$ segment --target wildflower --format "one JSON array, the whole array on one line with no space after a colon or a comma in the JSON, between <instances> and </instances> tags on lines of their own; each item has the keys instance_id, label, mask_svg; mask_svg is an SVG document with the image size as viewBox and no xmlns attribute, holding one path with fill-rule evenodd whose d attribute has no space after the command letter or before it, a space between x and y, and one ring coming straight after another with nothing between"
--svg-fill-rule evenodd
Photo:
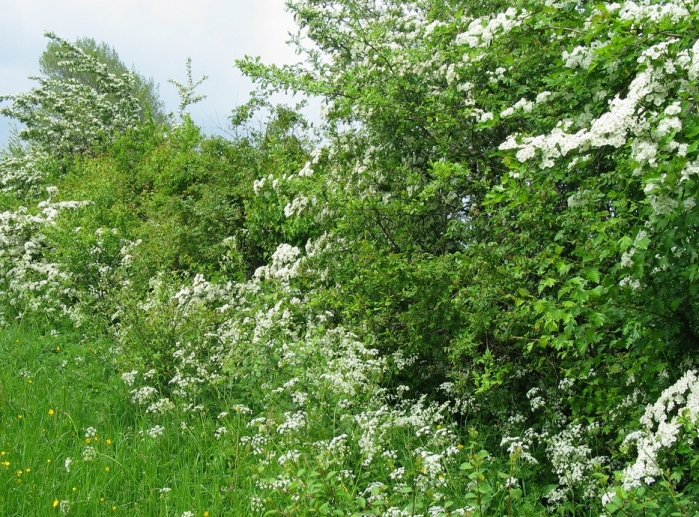
<instances>
[{"instance_id":1,"label":"wildflower","mask_svg":"<svg viewBox=\"0 0 699 517\"><path fill-rule=\"evenodd\" d=\"M138 373L138 371L134 370L132 371L123 373L121 376L122 380L129 386L131 386L134 384L135 378Z\"/></svg>"},{"instance_id":2,"label":"wildflower","mask_svg":"<svg viewBox=\"0 0 699 517\"><path fill-rule=\"evenodd\" d=\"M110 471L110 467L109 466L105 466L104 470L106 471L104 472L108 472Z\"/></svg>"},{"instance_id":3,"label":"wildflower","mask_svg":"<svg viewBox=\"0 0 699 517\"><path fill-rule=\"evenodd\" d=\"M64 467L66 471L66 472L70 472L70 466L73 460L69 457L67 457L64 462Z\"/></svg>"},{"instance_id":4,"label":"wildflower","mask_svg":"<svg viewBox=\"0 0 699 517\"><path fill-rule=\"evenodd\" d=\"M89 446L83 450L83 455L82 453L83 458L85 461L89 461L93 460L97 456L97 452L96 451L93 447Z\"/></svg>"},{"instance_id":5,"label":"wildflower","mask_svg":"<svg viewBox=\"0 0 699 517\"><path fill-rule=\"evenodd\" d=\"M151 428L146 431L140 431L139 434L143 435L144 433L151 437L152 438L157 438L161 436L164 432L165 428L163 426L157 425L152 428Z\"/></svg>"},{"instance_id":6,"label":"wildflower","mask_svg":"<svg viewBox=\"0 0 699 517\"><path fill-rule=\"evenodd\" d=\"M52 409L49 409L48 414L50 415L54 415L55 413L56 412Z\"/></svg>"},{"instance_id":7,"label":"wildflower","mask_svg":"<svg viewBox=\"0 0 699 517\"><path fill-rule=\"evenodd\" d=\"M55 499L52 505L54 508L59 506L60 502L58 499Z\"/></svg>"},{"instance_id":8,"label":"wildflower","mask_svg":"<svg viewBox=\"0 0 699 517\"><path fill-rule=\"evenodd\" d=\"M108 445L110 445L112 443L111 439L108 439L104 442Z\"/></svg>"}]
</instances>

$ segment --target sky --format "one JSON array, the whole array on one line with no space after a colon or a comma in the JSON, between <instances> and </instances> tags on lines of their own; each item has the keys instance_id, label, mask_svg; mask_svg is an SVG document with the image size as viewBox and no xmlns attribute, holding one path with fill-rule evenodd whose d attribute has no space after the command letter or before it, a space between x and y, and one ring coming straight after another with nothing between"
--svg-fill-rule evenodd
<instances>
[{"instance_id":1,"label":"sky","mask_svg":"<svg viewBox=\"0 0 699 517\"><path fill-rule=\"evenodd\" d=\"M39 58L48 43L43 33L50 30L65 39L73 41L80 37L90 37L99 42L105 41L115 49L124 63L146 77L152 77L160 86L160 95L166 104L167 111L176 111L178 102L177 88L166 81L171 78L186 83L186 59L191 56L194 81L205 75L209 77L196 91L209 97L188 109L194 120L208 133L216 133L225 127L230 110L247 100L254 85L234 67L235 60L247 55L260 56L265 63L288 64L299 61L293 49L285 43L296 29L293 17L285 11L284 0L6 0L0 0L0 95L15 94L30 90L35 83L27 77L39 74ZM11 124L6 117L0 116L0 148L6 144ZM305 114L312 120L318 118L317 108L310 107Z\"/></svg>"}]
</instances>

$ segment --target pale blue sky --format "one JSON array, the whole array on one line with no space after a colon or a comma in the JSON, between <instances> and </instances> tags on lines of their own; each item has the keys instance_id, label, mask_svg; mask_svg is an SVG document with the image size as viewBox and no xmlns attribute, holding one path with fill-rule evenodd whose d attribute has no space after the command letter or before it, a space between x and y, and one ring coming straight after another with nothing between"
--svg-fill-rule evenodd
<instances>
[{"instance_id":1,"label":"pale blue sky","mask_svg":"<svg viewBox=\"0 0 699 517\"><path fill-rule=\"evenodd\" d=\"M38 74L38 59L46 45L45 31L53 31L60 37L71 40L84 36L107 42L116 49L124 63L160 84L160 93L170 111L177 110L177 89L167 81L168 77L185 82L185 59L191 56L194 80L206 74L210 78L197 90L209 97L190 109L193 119L208 132L216 132L216 125L225 125L230 109L246 101L253 85L233 67L235 59L248 55L261 56L264 62L282 64L296 62L297 58L292 48L285 44L289 32L296 32L293 17L285 11L284 0L6 0L0 0L0 94L14 94L29 90L34 83L26 77ZM0 146L6 145L9 129L9 119L0 116ZM308 117L317 120L317 109L309 108Z\"/></svg>"}]
</instances>

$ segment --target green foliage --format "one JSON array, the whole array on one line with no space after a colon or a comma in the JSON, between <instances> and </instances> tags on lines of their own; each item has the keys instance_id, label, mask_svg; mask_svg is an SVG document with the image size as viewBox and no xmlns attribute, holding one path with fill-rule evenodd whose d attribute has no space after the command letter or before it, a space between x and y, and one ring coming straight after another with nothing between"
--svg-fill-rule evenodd
<instances>
[{"instance_id":1,"label":"green foliage","mask_svg":"<svg viewBox=\"0 0 699 517\"><path fill-rule=\"evenodd\" d=\"M67 78L57 75L35 78L40 85L31 91L21 94L0 97L0 101L12 101L12 106L0 108L0 114L16 119L24 126L18 133L19 138L30 145L30 152L41 152L60 159L64 159L85 153L95 154L109 144L120 134L140 123L142 107L137 94L136 75L129 71L117 76L98 56L86 53L82 48L58 37L52 33L45 34L60 50L55 53L61 60L61 66L72 72ZM90 81L82 81L82 77L89 77Z\"/></svg>"},{"instance_id":2,"label":"green foliage","mask_svg":"<svg viewBox=\"0 0 699 517\"><path fill-rule=\"evenodd\" d=\"M47 77L63 82L73 80L95 89L100 89L100 79L96 73L77 69L65 60L65 47L59 40L51 40L39 59L40 72ZM158 87L152 78L147 78L131 69L134 76L133 94L140 100L142 121L147 115L158 124L164 124L167 120L164 103L159 97ZM93 38L81 37L71 44L107 67L107 71L119 77L130 72L129 68L122 62L116 50L106 42L97 43Z\"/></svg>"},{"instance_id":3,"label":"green foliage","mask_svg":"<svg viewBox=\"0 0 699 517\"><path fill-rule=\"evenodd\" d=\"M229 459L234 447L213 438L217 428L230 420L231 428L242 424L233 417L223 420L197 411L165 414L145 413L131 401L128 388L119 377L121 372L108 340L88 338L67 327L46 334L29 325L6 327L0 333L0 400L3 408L0 419L0 512L4 515L24 515L51 516L67 514L80 516L105 515L170 516L192 510L198 515L246 514L247 501L229 490L231 480ZM236 456L240 467L250 468L242 456ZM164 429L158 436L158 426Z\"/></svg>"},{"instance_id":4,"label":"green foliage","mask_svg":"<svg viewBox=\"0 0 699 517\"><path fill-rule=\"evenodd\" d=\"M691 516L696 493L695 457L698 387L695 370L699 315L697 295L697 221L699 32L696 6L673 1L608 4L540 1L502 2L299 0L288 5L305 35L295 40L304 63L280 68L248 57L237 65L260 85L252 100L232 113L233 139L203 136L183 110L197 99L189 65L187 84L180 84L182 123L167 129L139 115L133 75L114 80L103 63L73 45L56 39L82 75L47 80L4 111L29 122L30 153L15 147L4 154L0 172L7 210L0 219L1 297L7 318L48 311L47 322L63 318L114 341L114 358L134 403L143 403L145 414L186 410L203 405L212 415L235 403L237 422L216 431L235 434L221 450L250 469L232 476L235 489L247 490L251 512L266 515L536 515L546 507L562 515L599 512ZM323 97L325 115L320 131L311 136L297 109L271 106L265 96L281 89ZM94 111L102 125L81 141L68 123ZM100 78L115 89L100 97L84 78ZM54 125L59 93L75 107ZM106 116L121 105L130 123L118 125ZM259 109L269 112L267 123L255 128L251 121Z\"/></svg>"}]
</instances>

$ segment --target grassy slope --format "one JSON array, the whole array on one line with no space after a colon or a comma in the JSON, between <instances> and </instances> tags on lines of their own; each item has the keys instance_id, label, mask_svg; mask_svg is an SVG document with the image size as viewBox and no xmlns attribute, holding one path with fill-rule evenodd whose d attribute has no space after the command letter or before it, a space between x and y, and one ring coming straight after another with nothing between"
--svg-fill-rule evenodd
<instances>
[{"instance_id":1,"label":"grassy slope","mask_svg":"<svg viewBox=\"0 0 699 517\"><path fill-rule=\"evenodd\" d=\"M215 416L198 413L157 415L147 414L130 403L128 390L109 361L109 342L89 342L76 334L42 335L25 326L0 331L0 513L3 517L61 515L61 501L68 501L70 515L178 516L190 510L196 516L245 515L233 486L232 463L238 472L245 468L235 460L230 440L212 440L211 436L222 423ZM144 432L157 425L165 427L164 435L153 439ZM91 426L98 434L87 443L86 430ZM87 446L94 448L94 459L83 459ZM65 462L69 456L73 460L67 472ZM170 488L171 492L159 492L163 488ZM228 422L229 430L236 423Z\"/></svg>"}]
</instances>

